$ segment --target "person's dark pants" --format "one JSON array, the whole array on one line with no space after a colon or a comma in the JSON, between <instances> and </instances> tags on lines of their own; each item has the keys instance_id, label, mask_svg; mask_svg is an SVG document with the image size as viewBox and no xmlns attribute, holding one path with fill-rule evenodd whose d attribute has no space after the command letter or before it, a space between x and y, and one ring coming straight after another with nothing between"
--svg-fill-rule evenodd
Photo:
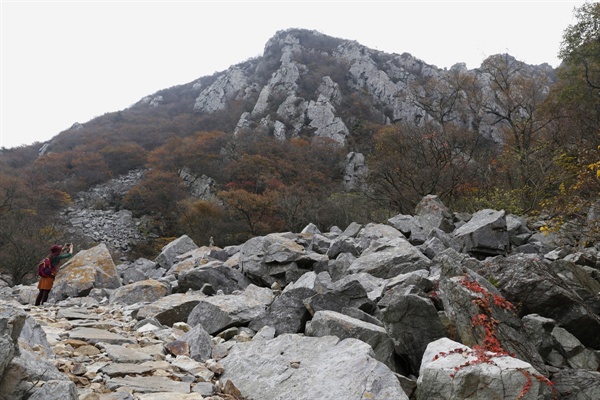
<instances>
[{"instance_id":1,"label":"person's dark pants","mask_svg":"<svg viewBox=\"0 0 600 400\"><path fill-rule=\"evenodd\" d=\"M49 297L50 290L39 289L39 293L36 299L35 305L37 306L41 305L48 300L48 295Z\"/></svg>"}]
</instances>

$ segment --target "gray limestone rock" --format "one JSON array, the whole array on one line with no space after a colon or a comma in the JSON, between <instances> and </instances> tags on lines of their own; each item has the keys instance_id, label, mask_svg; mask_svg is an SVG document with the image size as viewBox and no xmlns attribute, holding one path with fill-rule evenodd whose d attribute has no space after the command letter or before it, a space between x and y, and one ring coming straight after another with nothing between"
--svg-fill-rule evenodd
<instances>
[{"instance_id":1,"label":"gray limestone rock","mask_svg":"<svg viewBox=\"0 0 600 400\"><path fill-rule=\"evenodd\" d=\"M6 368L14 356L19 354L18 340L27 319L27 315L25 312L10 306L2 305L0 307L0 376L1 378Z\"/></svg>"},{"instance_id":2,"label":"gray limestone rock","mask_svg":"<svg viewBox=\"0 0 600 400\"><path fill-rule=\"evenodd\" d=\"M600 372L596 371L568 370L561 370L555 373L552 378L553 383L558 395L561 400L583 400L596 399L600 398Z\"/></svg>"},{"instance_id":3,"label":"gray limestone rock","mask_svg":"<svg viewBox=\"0 0 600 400\"><path fill-rule=\"evenodd\" d=\"M392 278L397 275L421 269L427 269L431 263L429 259L415 247L410 244L406 239L400 238L390 239L385 245L366 250L349 266L348 271L349 274L364 272L368 273L376 277L385 279Z\"/></svg>"},{"instance_id":4,"label":"gray limestone rock","mask_svg":"<svg viewBox=\"0 0 600 400\"><path fill-rule=\"evenodd\" d=\"M477 212L472 216L471 220L454 231L453 235L461 247L461 251L473 254L496 255L506 255L510 248L506 222L506 216L504 211L499 211L486 209Z\"/></svg>"},{"instance_id":5,"label":"gray limestone rock","mask_svg":"<svg viewBox=\"0 0 600 400\"><path fill-rule=\"evenodd\" d=\"M224 74L220 76L208 87L203 90L195 100L194 110L198 112L206 112L210 113L224 108L228 100L232 100L243 97L244 90L248 85L248 79L243 70L235 66L228 69Z\"/></svg>"},{"instance_id":6,"label":"gray limestone rock","mask_svg":"<svg viewBox=\"0 0 600 400\"><path fill-rule=\"evenodd\" d=\"M53 289L50 294L50 299L63 300L70 297L77 297L86 296L95 288L103 288L114 289L121 286L121 282L119 278L117 270L111 255L106 245L103 243L92 248L78 252L71 258L60 268L55 280Z\"/></svg>"},{"instance_id":7,"label":"gray limestone rock","mask_svg":"<svg viewBox=\"0 0 600 400\"><path fill-rule=\"evenodd\" d=\"M81 340L92 344L102 342L112 344L117 344L136 343L135 339L128 338L118 334L114 333L108 331L103 329L91 328L84 327L82 328L75 328L69 332L69 337L72 339Z\"/></svg>"},{"instance_id":8,"label":"gray limestone rock","mask_svg":"<svg viewBox=\"0 0 600 400\"><path fill-rule=\"evenodd\" d=\"M158 369L163 370L171 370L172 368L168 362L164 361L147 361L139 363L124 362L120 363L110 363L100 368L99 371L112 378L115 377L122 377L148 374Z\"/></svg>"},{"instance_id":9,"label":"gray limestone rock","mask_svg":"<svg viewBox=\"0 0 600 400\"><path fill-rule=\"evenodd\" d=\"M172 267L175 262L176 257L187 252L195 249L198 247L193 241L193 240L186 235L184 235L169 243L163 247L161 252L154 261L159 265L164 268L168 270Z\"/></svg>"},{"instance_id":10,"label":"gray limestone rock","mask_svg":"<svg viewBox=\"0 0 600 400\"><path fill-rule=\"evenodd\" d=\"M61 380L51 380L45 382L29 391L27 399L30 400L79 400L79 394L76 385L72 382Z\"/></svg>"},{"instance_id":11,"label":"gray limestone rock","mask_svg":"<svg viewBox=\"0 0 600 400\"><path fill-rule=\"evenodd\" d=\"M182 293L190 289L193 290L200 290L205 284L209 284L216 290L221 290L226 294L230 294L236 290L244 290L250 283L249 279L238 270L229 267L218 261L212 261L189 270L178 275L179 289Z\"/></svg>"},{"instance_id":12,"label":"gray limestone rock","mask_svg":"<svg viewBox=\"0 0 600 400\"><path fill-rule=\"evenodd\" d=\"M557 339L551 334L556 326L556 322L552 319L543 317L536 314L529 314L522 318L523 324L527 335L536 347L537 351L544 360L546 364L556 367L564 367L566 364L566 355Z\"/></svg>"},{"instance_id":13,"label":"gray limestone rock","mask_svg":"<svg viewBox=\"0 0 600 400\"><path fill-rule=\"evenodd\" d=\"M107 357L116 363L127 363L140 364L146 362L153 360L151 356L140 351L134 348L130 348L120 345L116 345L104 343L100 343L98 346L106 353Z\"/></svg>"},{"instance_id":14,"label":"gray limestone rock","mask_svg":"<svg viewBox=\"0 0 600 400\"><path fill-rule=\"evenodd\" d=\"M45 395L49 395L48 399L55 399L78 400L78 394L74 383L70 381L68 377L58 370L52 362L29 350L21 349L19 354L11 359L4 373L0 378L0 395L10 395L10 397L4 397L8 400L17 399L27 399L34 395L36 399L46 399ZM59 396L48 389L52 388L62 390Z\"/></svg>"},{"instance_id":15,"label":"gray limestone rock","mask_svg":"<svg viewBox=\"0 0 600 400\"><path fill-rule=\"evenodd\" d=\"M258 331L264 327L269 326L275 328L277 336L285 333L298 333L303 332L306 321L310 319L310 314L304 304L304 301L314 295L315 291L309 288L303 287L299 287L282 292L284 293L277 297L273 301L262 314L252 320L249 325L249 328Z\"/></svg>"},{"instance_id":16,"label":"gray limestone rock","mask_svg":"<svg viewBox=\"0 0 600 400\"><path fill-rule=\"evenodd\" d=\"M175 293L162 298L150 304L141 307L136 314L136 318L140 320L150 317L156 318L162 325L171 326L177 322L186 322L190 313L199 302L207 296L198 293L190 294Z\"/></svg>"},{"instance_id":17,"label":"gray limestone rock","mask_svg":"<svg viewBox=\"0 0 600 400\"><path fill-rule=\"evenodd\" d=\"M18 344L21 349L26 349L31 351L35 350L46 358L51 359L55 356L54 352L47 339L46 334L42 326L37 323L33 317L27 315L27 317L18 338ZM0 370L0 377L2 374Z\"/></svg>"},{"instance_id":18,"label":"gray limestone rock","mask_svg":"<svg viewBox=\"0 0 600 400\"><path fill-rule=\"evenodd\" d=\"M391 370L373 357L373 349L367 344L355 339L341 340L333 336L317 337L304 337L296 335L286 334L271 340L238 344L232 348L229 355L221 361L225 371L220 380L231 379L244 395L253 398L263 398L273 400L317 400L361 400L408 399Z\"/></svg>"},{"instance_id":19,"label":"gray limestone rock","mask_svg":"<svg viewBox=\"0 0 600 400\"><path fill-rule=\"evenodd\" d=\"M282 287L295 280L307 270L299 271L299 263L308 267L316 262L307 252L303 246L294 241L295 235L282 233L274 233L261 237L256 237L249 240L241 247L239 262L242 271L254 284L270 286L277 281Z\"/></svg>"},{"instance_id":20,"label":"gray limestone rock","mask_svg":"<svg viewBox=\"0 0 600 400\"><path fill-rule=\"evenodd\" d=\"M383 297L387 282L385 279L379 278L367 273L356 273L347 275L327 285L327 289L332 290L338 290L346 286L349 282L356 281L365 289L368 298L373 301L377 301Z\"/></svg>"},{"instance_id":21,"label":"gray limestone rock","mask_svg":"<svg viewBox=\"0 0 600 400\"><path fill-rule=\"evenodd\" d=\"M197 361L205 361L211 358L212 354L211 337L204 329L201 325L196 325L178 339L187 343L188 343L190 357Z\"/></svg>"},{"instance_id":22,"label":"gray limestone rock","mask_svg":"<svg viewBox=\"0 0 600 400\"><path fill-rule=\"evenodd\" d=\"M451 257L450 253L439 260L442 266L439 284L439 296L442 301L445 312L449 319L456 328L456 338L467 346L486 345L486 339L492 335L502 349L531 364L541 373L545 373L544 363L532 341L527 338L521 320L516 313L516 309L508 303L497 288L481 276L471 270L464 265L456 265L458 259ZM473 323L482 319L486 321L494 321L492 326L481 323Z\"/></svg>"},{"instance_id":23,"label":"gray limestone rock","mask_svg":"<svg viewBox=\"0 0 600 400\"><path fill-rule=\"evenodd\" d=\"M552 393L550 387L538 379L531 378L531 375L542 376L531 365L518 359L507 356L491 356L490 361L477 363L477 355L466 346L446 338L442 338L429 344L423 356L419 377L417 381L417 400L440 399L464 399L468 398L513 400L517 398L530 399L544 398ZM529 380L532 384L523 397L519 397Z\"/></svg>"},{"instance_id":24,"label":"gray limestone rock","mask_svg":"<svg viewBox=\"0 0 600 400\"><path fill-rule=\"evenodd\" d=\"M362 284L356 280L350 280L336 285L332 285L330 289L322 293L318 293L304 300L304 304L312 315L321 310L330 310L340 312L347 307L357 308L371 314L375 311L376 305L375 301L371 300Z\"/></svg>"},{"instance_id":25,"label":"gray limestone rock","mask_svg":"<svg viewBox=\"0 0 600 400\"><path fill-rule=\"evenodd\" d=\"M324 254L331 259L337 258L340 254L349 254L355 257L360 256L361 250L357 242L354 238L342 235L331 241L329 246L326 250Z\"/></svg>"},{"instance_id":26,"label":"gray limestone rock","mask_svg":"<svg viewBox=\"0 0 600 400\"><path fill-rule=\"evenodd\" d=\"M140 281L118 288L110 295L110 303L117 303L126 305L130 305L138 303L150 303L169 295L171 290L170 286L162 282L152 279L149 279Z\"/></svg>"},{"instance_id":27,"label":"gray limestone rock","mask_svg":"<svg viewBox=\"0 0 600 400\"><path fill-rule=\"evenodd\" d=\"M569 284L565 279L557 274L557 267L536 257L515 254L505 258L496 257L490 260L484 268L479 268L478 272L488 279L493 279L499 289L508 300L520 304L523 314L535 314L555 320L557 324L571 333L587 347L600 350L600 317L594 312L593 307L598 305L592 302L589 306L573 288L574 283ZM594 298L593 294L588 292L590 298Z\"/></svg>"},{"instance_id":28,"label":"gray limestone rock","mask_svg":"<svg viewBox=\"0 0 600 400\"><path fill-rule=\"evenodd\" d=\"M197 304L189 315L187 323L192 326L201 325L208 333L212 335L230 327L239 326L247 324L262 313L273 300L273 295L271 290L266 288L259 288L252 284L241 294L220 295L204 298Z\"/></svg>"},{"instance_id":29,"label":"gray limestone rock","mask_svg":"<svg viewBox=\"0 0 600 400\"><path fill-rule=\"evenodd\" d=\"M167 377L157 376L126 376L113 378L106 382L106 387L110 390L115 391L122 387L130 388L136 391L136 393L159 393L163 392L172 393L191 393L191 384L188 382L176 381Z\"/></svg>"},{"instance_id":30,"label":"gray limestone rock","mask_svg":"<svg viewBox=\"0 0 600 400\"><path fill-rule=\"evenodd\" d=\"M415 216L399 214L389 219L388 218L388 223L392 226L398 230L413 244L420 244L424 242L426 237L426 233L423 227Z\"/></svg>"},{"instance_id":31,"label":"gray limestone rock","mask_svg":"<svg viewBox=\"0 0 600 400\"><path fill-rule=\"evenodd\" d=\"M387 293L384 298L386 306L381 311L381 318L385 326L385 330L393 343L396 353L406 359L413 373L419 371L421 361L428 344L448 335L431 300L421 295L411 293L411 286L405 287L398 286L392 291Z\"/></svg>"},{"instance_id":32,"label":"gray limestone rock","mask_svg":"<svg viewBox=\"0 0 600 400\"><path fill-rule=\"evenodd\" d=\"M315 313L306 332L307 336L321 337L324 336L336 336L341 339L354 338L369 344L372 348L376 359L387 365L391 370L396 371L394 355L394 345L390 339L385 329L380 326L365 322L334 311L323 310Z\"/></svg>"},{"instance_id":33,"label":"gray limestone rock","mask_svg":"<svg viewBox=\"0 0 600 400\"><path fill-rule=\"evenodd\" d=\"M351 152L346 155L345 162L346 162L343 181L344 187L347 190L365 188L365 180L368 176L368 168L366 164L365 158L362 153Z\"/></svg>"},{"instance_id":34,"label":"gray limestone rock","mask_svg":"<svg viewBox=\"0 0 600 400\"><path fill-rule=\"evenodd\" d=\"M453 231L454 229L453 219L451 211L446 207L438 196L432 195L427 195L421 199L421 201L415 206L415 219L426 235L433 229L439 229L448 233Z\"/></svg>"}]
</instances>

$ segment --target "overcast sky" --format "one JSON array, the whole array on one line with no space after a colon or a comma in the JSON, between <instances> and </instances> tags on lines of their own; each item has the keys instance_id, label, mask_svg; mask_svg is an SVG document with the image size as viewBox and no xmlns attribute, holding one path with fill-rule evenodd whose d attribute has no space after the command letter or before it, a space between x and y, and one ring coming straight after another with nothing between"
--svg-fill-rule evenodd
<instances>
[{"instance_id":1,"label":"overcast sky","mask_svg":"<svg viewBox=\"0 0 600 400\"><path fill-rule=\"evenodd\" d=\"M468 68L477 68L488 55L508 53L530 64L548 63L555 67L560 63L557 56L564 29L574 23L573 10L585 1L425 1L171 1L56 1L0 0L1 28L1 77L0 147L11 147L49 140L76 122L84 123L97 116L127 108L145 96L169 87L186 83L262 54L266 42L279 30L291 28L313 29L330 36L357 41L366 46L390 53L408 53L440 68L449 67L458 62L465 62Z\"/></svg>"}]
</instances>

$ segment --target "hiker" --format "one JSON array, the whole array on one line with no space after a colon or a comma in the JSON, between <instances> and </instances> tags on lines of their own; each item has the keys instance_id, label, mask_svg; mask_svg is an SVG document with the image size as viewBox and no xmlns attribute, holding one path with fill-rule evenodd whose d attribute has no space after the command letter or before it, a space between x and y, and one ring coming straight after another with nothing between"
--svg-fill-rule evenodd
<instances>
[{"instance_id":1,"label":"hiker","mask_svg":"<svg viewBox=\"0 0 600 400\"><path fill-rule=\"evenodd\" d=\"M53 285L55 277L58 271L58 267L61 260L71 257L73 254L73 243L62 246L60 245L53 245L50 249L50 254L46 257L50 260L51 268L51 274L47 277L41 277L38 285L39 293L36 299L35 305L39 306L46 302Z\"/></svg>"}]
</instances>

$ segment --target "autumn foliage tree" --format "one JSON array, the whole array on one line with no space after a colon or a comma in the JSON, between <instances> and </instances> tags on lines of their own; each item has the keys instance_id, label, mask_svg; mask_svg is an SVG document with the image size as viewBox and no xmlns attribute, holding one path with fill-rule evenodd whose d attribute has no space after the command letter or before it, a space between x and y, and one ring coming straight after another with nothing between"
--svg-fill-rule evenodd
<instances>
[{"instance_id":1,"label":"autumn foliage tree","mask_svg":"<svg viewBox=\"0 0 600 400\"><path fill-rule=\"evenodd\" d=\"M152 170L147 172L141 182L131 189L125 196L123 200L124 207L133 211L135 216L150 215L154 220L157 228L161 233L166 234L173 233L176 229L176 223L178 219L179 207L179 202L183 200L186 196L186 192L181 179L177 174L158 170Z\"/></svg>"},{"instance_id":2,"label":"autumn foliage tree","mask_svg":"<svg viewBox=\"0 0 600 400\"><path fill-rule=\"evenodd\" d=\"M199 199L188 199L181 202L180 206L179 229L186 234L199 245L208 245L212 236L216 246L223 246L230 243L235 242L235 238L230 237L229 231L238 231L238 225L233 221L229 221L223 207L215 201L211 201Z\"/></svg>"},{"instance_id":3,"label":"autumn foliage tree","mask_svg":"<svg viewBox=\"0 0 600 400\"><path fill-rule=\"evenodd\" d=\"M40 258L46 255L51 244L64 240L64 233L56 212L61 207L68 205L70 198L66 193L42 187L31 186L23 179L0 172L0 249L3 255L0 265L0 273L5 273L10 276L14 284L23 283L29 283L37 278L35 274L35 266Z\"/></svg>"},{"instance_id":4,"label":"autumn foliage tree","mask_svg":"<svg viewBox=\"0 0 600 400\"><path fill-rule=\"evenodd\" d=\"M600 87L600 3L585 3L574 12L577 21L565 30L559 55L563 61L558 73L560 80L552 89L549 101L560 110L560 120L556 123L557 129L556 140L562 144L554 160L558 171L552 176L556 186L553 196L546 199L541 203L543 212L550 216L544 231L562 231L579 240L579 244L583 246L600 241L600 180L600 99L597 94Z\"/></svg>"},{"instance_id":5,"label":"autumn foliage tree","mask_svg":"<svg viewBox=\"0 0 600 400\"><path fill-rule=\"evenodd\" d=\"M144 167L145 165L148 151L136 143L132 142L128 142L120 144L108 144L100 150L100 154L103 158L108 168L114 176L128 173L129 171Z\"/></svg>"},{"instance_id":6,"label":"autumn foliage tree","mask_svg":"<svg viewBox=\"0 0 600 400\"><path fill-rule=\"evenodd\" d=\"M489 79L489 91L491 95L483 107L489 124L498 128L501 136L501 149L498 159L503 167L497 171L502 172L502 183L514 193L520 209L525 212L532 211L547 193L546 178L552 166L553 147L552 142L548 140L556 114L553 110L544 110L544 105L551 83L546 74L537 74L529 70L525 64L506 54L490 56L484 62L481 69Z\"/></svg>"},{"instance_id":7,"label":"autumn foliage tree","mask_svg":"<svg viewBox=\"0 0 600 400\"><path fill-rule=\"evenodd\" d=\"M397 212L409 214L413 212L415 206L424 195L436 194L445 201L452 202L459 194L462 187L472 182L475 170L474 158L477 150L477 133L458 128L450 124L441 126L434 123L426 123L421 126L404 124L382 127L375 135L376 146L373 152L367 159L370 173L369 180L374 190L374 195L386 202Z\"/></svg>"}]
</instances>

